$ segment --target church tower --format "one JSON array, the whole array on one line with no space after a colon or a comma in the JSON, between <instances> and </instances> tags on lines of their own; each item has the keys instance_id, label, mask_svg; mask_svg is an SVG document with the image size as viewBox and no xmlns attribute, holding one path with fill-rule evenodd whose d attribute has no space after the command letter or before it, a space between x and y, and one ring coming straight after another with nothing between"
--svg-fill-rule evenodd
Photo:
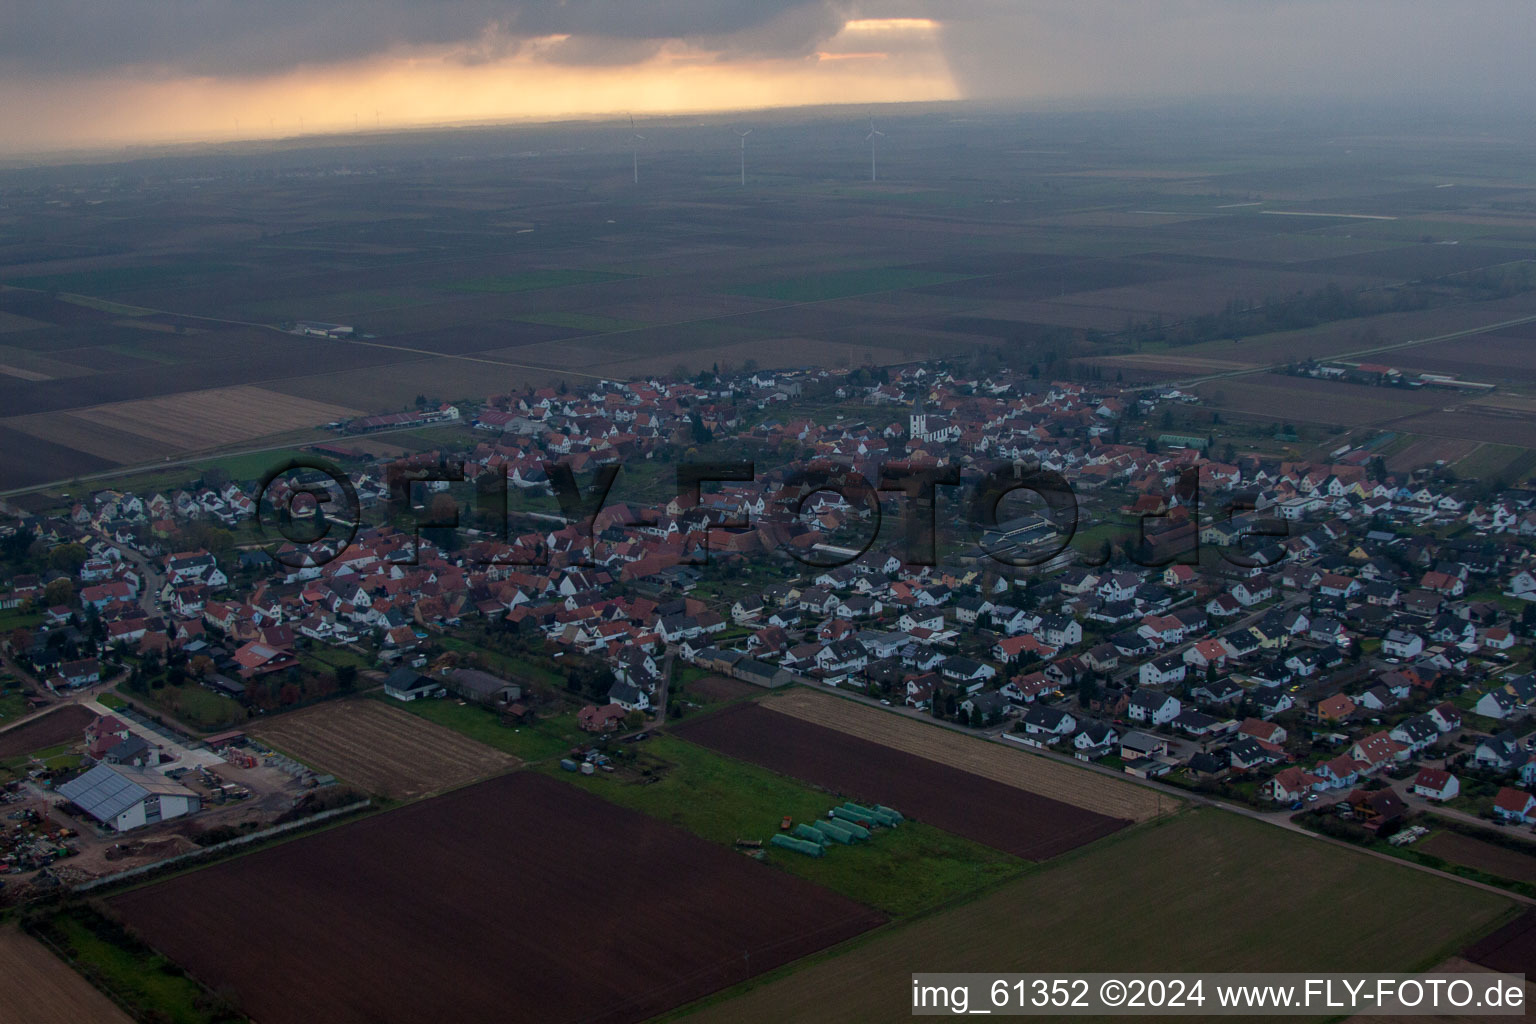
<instances>
[{"instance_id":1,"label":"church tower","mask_svg":"<svg viewBox=\"0 0 1536 1024\"><path fill-rule=\"evenodd\" d=\"M909 438L916 440L927 440L927 419L924 404L924 397L920 391L912 411L909 416Z\"/></svg>"}]
</instances>

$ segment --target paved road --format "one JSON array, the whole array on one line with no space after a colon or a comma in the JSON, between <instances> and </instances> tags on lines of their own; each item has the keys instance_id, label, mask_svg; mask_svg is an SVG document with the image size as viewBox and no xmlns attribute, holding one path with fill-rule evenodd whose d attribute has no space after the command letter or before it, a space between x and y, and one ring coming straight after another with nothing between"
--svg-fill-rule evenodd
<instances>
[{"instance_id":1,"label":"paved road","mask_svg":"<svg viewBox=\"0 0 1536 1024\"><path fill-rule=\"evenodd\" d=\"M150 560L134 549L119 546L125 560L131 563L140 575L142 584L138 597L138 602L145 615L151 617L159 614L158 596L164 582L164 576Z\"/></svg>"},{"instance_id":2,"label":"paved road","mask_svg":"<svg viewBox=\"0 0 1536 1024\"><path fill-rule=\"evenodd\" d=\"M677 648L667 644L667 657L662 658L662 682L657 692L655 713L651 719L652 725L661 725L667 721L667 692L671 687L671 664L677 655Z\"/></svg>"},{"instance_id":3,"label":"paved road","mask_svg":"<svg viewBox=\"0 0 1536 1024\"><path fill-rule=\"evenodd\" d=\"M160 765L156 770L163 772L178 767L225 765L223 759L207 749L190 749L168 735L138 721L127 722L131 731L140 735L148 742L162 749L163 753L172 755L176 760ZM117 715L114 710L91 698L78 702L83 706L100 715Z\"/></svg>"}]
</instances>

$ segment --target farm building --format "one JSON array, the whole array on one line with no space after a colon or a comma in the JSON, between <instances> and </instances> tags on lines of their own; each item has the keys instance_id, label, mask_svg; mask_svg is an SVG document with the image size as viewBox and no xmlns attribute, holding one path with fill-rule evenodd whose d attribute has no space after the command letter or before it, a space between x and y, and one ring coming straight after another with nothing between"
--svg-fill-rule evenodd
<instances>
[{"instance_id":1,"label":"farm building","mask_svg":"<svg viewBox=\"0 0 1536 1024\"><path fill-rule=\"evenodd\" d=\"M58 787L58 792L101 823L120 832L193 813L200 808L200 798L191 790L154 771L122 765L99 764L79 777Z\"/></svg>"},{"instance_id":2,"label":"farm building","mask_svg":"<svg viewBox=\"0 0 1536 1024\"><path fill-rule=\"evenodd\" d=\"M522 691L520 686L490 673L474 669L454 669L443 674L442 681L445 687L460 697L480 703L503 705L521 700Z\"/></svg>"},{"instance_id":3,"label":"farm building","mask_svg":"<svg viewBox=\"0 0 1536 1024\"><path fill-rule=\"evenodd\" d=\"M402 667L391 672L384 682L385 693L392 698L403 701L410 701L420 698L442 697L446 692L445 687L438 681L408 668Z\"/></svg>"}]
</instances>

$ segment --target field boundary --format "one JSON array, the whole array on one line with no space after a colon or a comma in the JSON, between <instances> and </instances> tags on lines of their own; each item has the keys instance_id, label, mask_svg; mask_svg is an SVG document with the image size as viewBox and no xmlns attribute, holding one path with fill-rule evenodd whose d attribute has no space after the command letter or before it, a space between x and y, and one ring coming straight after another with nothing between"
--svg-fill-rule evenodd
<instances>
[{"instance_id":1,"label":"field boundary","mask_svg":"<svg viewBox=\"0 0 1536 1024\"><path fill-rule=\"evenodd\" d=\"M204 858L213 859L225 852L246 845L262 841L373 806L375 801L366 797L352 803L231 839L149 864L141 865L108 875L98 877L72 887L73 891L81 893L173 867L190 864Z\"/></svg>"}]
</instances>

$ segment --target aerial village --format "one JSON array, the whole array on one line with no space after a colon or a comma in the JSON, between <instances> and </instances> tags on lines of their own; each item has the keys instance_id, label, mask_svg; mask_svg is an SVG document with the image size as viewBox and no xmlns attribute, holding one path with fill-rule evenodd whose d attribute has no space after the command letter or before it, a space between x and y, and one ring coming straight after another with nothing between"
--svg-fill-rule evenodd
<instances>
[{"instance_id":1,"label":"aerial village","mask_svg":"<svg viewBox=\"0 0 1536 1024\"><path fill-rule=\"evenodd\" d=\"M913 364L902 368L735 372L500 394L334 424L334 439L309 451L345 471L360 523L312 542L250 531L263 503L283 509L323 473L305 468L269 484L220 475L157 491L82 490L58 513L12 512L0 532L9 575L0 584L7 696L33 710L64 701L86 706L71 756L12 759L5 799L65 802L77 816L67 832L126 833L254 794L276 815L329 781L251 742L206 707L229 706L254 719L380 685L389 701L458 700L490 705L512 724L547 714L550 689L502 672L474 651L502 651L543 666L586 733L620 734L689 710L668 680L708 672L760 687L822 686L997 741L1274 813L1305 815L1321 829L1392 832L1425 808L1471 827L1528 830L1536 820L1531 637L1536 631L1536 493L1423 468L1389 471L1372 438L1348 438L1313 462L1281 457L1295 436L1287 425L1232 427L1181 391ZM1019 484L1064 478L1073 496L1075 534L1044 503L1000 504L979 522L968 495L987 474ZM392 460L367 454L360 439L425 424L457 431L435 448ZM584 483L608 468L612 494L574 514L556 499L560 475ZM873 488L893 470L939 469L938 499ZM678 487L676 466L698 462L752 466ZM219 772L261 759L265 781L233 786ZM910 544L923 515L933 516L932 558ZM464 497L475 478L498 483L489 504Z\"/></svg>"}]
</instances>

